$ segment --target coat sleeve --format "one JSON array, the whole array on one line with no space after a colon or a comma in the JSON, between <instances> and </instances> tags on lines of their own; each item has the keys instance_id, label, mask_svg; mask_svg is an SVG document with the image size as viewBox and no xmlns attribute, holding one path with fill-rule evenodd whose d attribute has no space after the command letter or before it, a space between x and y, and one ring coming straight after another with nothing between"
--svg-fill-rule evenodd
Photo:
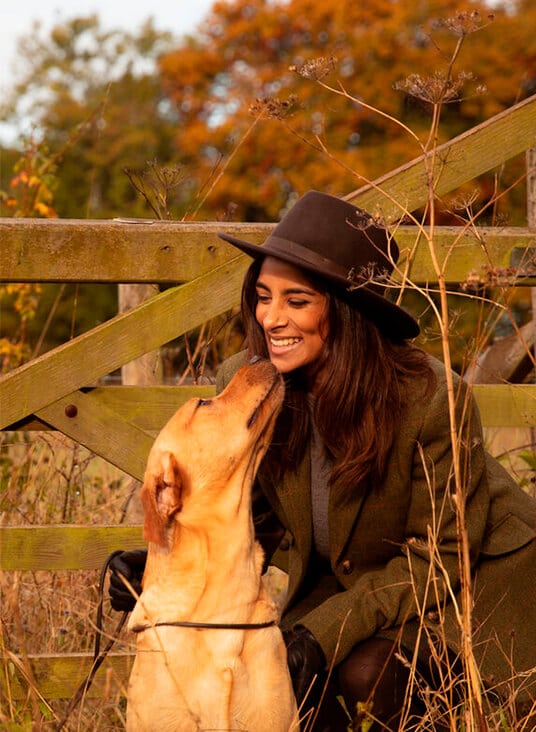
<instances>
[{"instance_id":1,"label":"coat sleeve","mask_svg":"<svg viewBox=\"0 0 536 732\"><path fill-rule=\"evenodd\" d=\"M235 374L246 362L246 351L241 351L226 359L220 366L216 375L216 392L219 394L227 385Z\"/></svg>"},{"instance_id":2,"label":"coat sleeve","mask_svg":"<svg viewBox=\"0 0 536 732\"><path fill-rule=\"evenodd\" d=\"M455 379L458 392L456 403L456 442L460 447L461 486L455 491L452 447L446 385L441 381L429 400L420 402L407 410L391 459L398 462L399 471L388 471L386 480L401 480L400 490L410 491L407 514L401 517L404 527L404 541L385 565L361 573L351 585L348 578L339 577L347 589L331 597L300 620L315 636L324 650L328 663L334 658L336 664L344 659L354 645L386 629L396 628L434 608L441 608L445 600L452 600L460 584L460 553L464 536L471 566L476 562L484 535L489 499L481 425L476 408L462 381ZM462 511L455 511L456 501L461 501Z\"/></svg>"}]
</instances>

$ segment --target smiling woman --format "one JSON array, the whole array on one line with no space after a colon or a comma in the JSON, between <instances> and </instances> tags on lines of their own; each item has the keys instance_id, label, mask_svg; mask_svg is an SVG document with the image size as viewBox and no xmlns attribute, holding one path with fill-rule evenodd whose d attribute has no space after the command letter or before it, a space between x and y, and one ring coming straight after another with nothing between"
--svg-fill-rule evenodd
<instances>
[{"instance_id":1,"label":"smiling woman","mask_svg":"<svg viewBox=\"0 0 536 732\"><path fill-rule=\"evenodd\" d=\"M474 594L474 648L491 709L497 694L509 697L513 667L518 674L519 699L529 706L536 693L535 655L536 623L525 590L536 578L536 501L521 491L496 461L485 453L478 412L462 380L452 374L458 399L455 406L461 483L453 481L455 454L451 440L445 366L409 342L420 330L414 318L387 297L387 288L396 289L390 276L397 264L398 247L388 231L366 213L339 199L312 190L301 198L260 246L222 234L223 238L254 258L243 284L242 307L248 350L224 363L218 380L221 389L244 359L255 353L270 359L285 376L286 390L284 405L258 477L257 532L269 559L283 532L289 585L282 621L295 692L303 711L321 704L313 729L317 732L347 728L336 698L342 696L358 730L364 708L374 722L372 729L412 728L409 718L424 719L427 705L416 689L435 688L446 673L463 678L463 630L458 623L459 596L450 600L466 580L460 573L460 517L450 494L461 495ZM463 686L448 697L463 708ZM418 680L410 680L411 659L417 660ZM498 606L495 587L507 587ZM528 567L534 575L527 586Z\"/></svg>"},{"instance_id":2,"label":"smiling woman","mask_svg":"<svg viewBox=\"0 0 536 732\"><path fill-rule=\"evenodd\" d=\"M285 395L270 444L258 471L253 510L257 539L265 550L265 564L276 562L288 572L288 590L281 622L287 649L287 661L302 716L316 708L310 732L339 732L349 725L339 698L343 698L355 730L361 729L364 715L371 730L459 728L473 691L465 670L476 671L482 683L481 703L485 714L515 708L527 729L535 726L536 672L536 500L523 492L485 449L478 411L465 381L410 342L420 331L415 319L386 296L397 285L389 278L397 265L398 247L389 232L367 213L341 199L312 190L298 200L261 246L223 234L219 235L253 258L242 287L242 313L248 349L228 359L220 369L217 386L220 393L243 364L254 357L269 358L285 378ZM466 626L459 621L466 588L471 587L472 645L468 652ZM448 396L451 381L456 395L455 405ZM452 438L451 414L457 439Z\"/></svg>"}]
</instances>

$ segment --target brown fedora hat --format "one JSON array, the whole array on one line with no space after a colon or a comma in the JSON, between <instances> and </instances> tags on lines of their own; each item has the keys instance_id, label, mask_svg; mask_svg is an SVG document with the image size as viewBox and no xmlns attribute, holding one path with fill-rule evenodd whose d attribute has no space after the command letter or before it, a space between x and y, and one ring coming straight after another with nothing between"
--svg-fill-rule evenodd
<instances>
[{"instance_id":1,"label":"brown fedora hat","mask_svg":"<svg viewBox=\"0 0 536 732\"><path fill-rule=\"evenodd\" d=\"M378 225L368 213L337 197L312 190L299 199L273 230L262 245L246 242L221 231L218 236L252 257L273 256L333 282L342 288L353 303L385 332L398 340L413 338L419 334L419 325L412 316L385 296L386 284L400 253L397 244L384 227Z\"/></svg>"}]
</instances>

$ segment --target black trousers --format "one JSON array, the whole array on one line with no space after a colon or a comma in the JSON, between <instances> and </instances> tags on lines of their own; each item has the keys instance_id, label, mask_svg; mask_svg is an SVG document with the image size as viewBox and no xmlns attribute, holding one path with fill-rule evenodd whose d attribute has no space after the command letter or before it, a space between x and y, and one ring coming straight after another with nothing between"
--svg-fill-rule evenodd
<instances>
[{"instance_id":1,"label":"black trousers","mask_svg":"<svg viewBox=\"0 0 536 732\"><path fill-rule=\"evenodd\" d=\"M344 732L349 728L359 730L364 719L375 719L370 730L398 730L405 701L410 671L397 655L397 645L390 640L382 638L372 638L355 646L351 652L332 672L329 679L327 673L317 679L301 710L300 716L303 720L302 729L317 732ZM421 711L419 703L414 698L411 702L411 714L420 716ZM346 711L340 702L342 697Z\"/></svg>"},{"instance_id":2,"label":"black trousers","mask_svg":"<svg viewBox=\"0 0 536 732\"><path fill-rule=\"evenodd\" d=\"M368 713L375 721L370 728L371 732L398 730L403 709L407 708L406 695L410 671L400 657L398 643L384 637L373 637L356 645L345 659L333 669L330 676L326 673L317 679L302 707L300 717L303 721L301 727L306 732L346 732L347 728L361 729L361 723ZM325 562L318 559L312 563L300 597L285 613L282 622L283 628L299 623L301 618L331 596L343 590ZM423 711L417 699L411 699L410 714L422 715ZM344 706L339 702L344 699Z\"/></svg>"}]
</instances>

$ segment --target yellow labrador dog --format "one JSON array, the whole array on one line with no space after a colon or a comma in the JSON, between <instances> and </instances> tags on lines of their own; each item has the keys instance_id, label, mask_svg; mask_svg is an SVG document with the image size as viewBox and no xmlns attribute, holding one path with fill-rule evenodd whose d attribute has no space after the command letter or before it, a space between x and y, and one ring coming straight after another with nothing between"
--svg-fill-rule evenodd
<instances>
[{"instance_id":1,"label":"yellow labrador dog","mask_svg":"<svg viewBox=\"0 0 536 732\"><path fill-rule=\"evenodd\" d=\"M192 399L180 408L159 434L150 452L141 495L145 514L144 535L149 544L142 591L128 625L137 635L137 652L128 687L127 726L128 732L205 731L287 732L298 729L296 706L286 662L286 650L277 622L277 609L261 579L263 552L255 540L251 511L251 489L257 468L269 444L284 392L283 380L269 361L259 360L243 367L219 396L208 400Z\"/></svg>"}]
</instances>

